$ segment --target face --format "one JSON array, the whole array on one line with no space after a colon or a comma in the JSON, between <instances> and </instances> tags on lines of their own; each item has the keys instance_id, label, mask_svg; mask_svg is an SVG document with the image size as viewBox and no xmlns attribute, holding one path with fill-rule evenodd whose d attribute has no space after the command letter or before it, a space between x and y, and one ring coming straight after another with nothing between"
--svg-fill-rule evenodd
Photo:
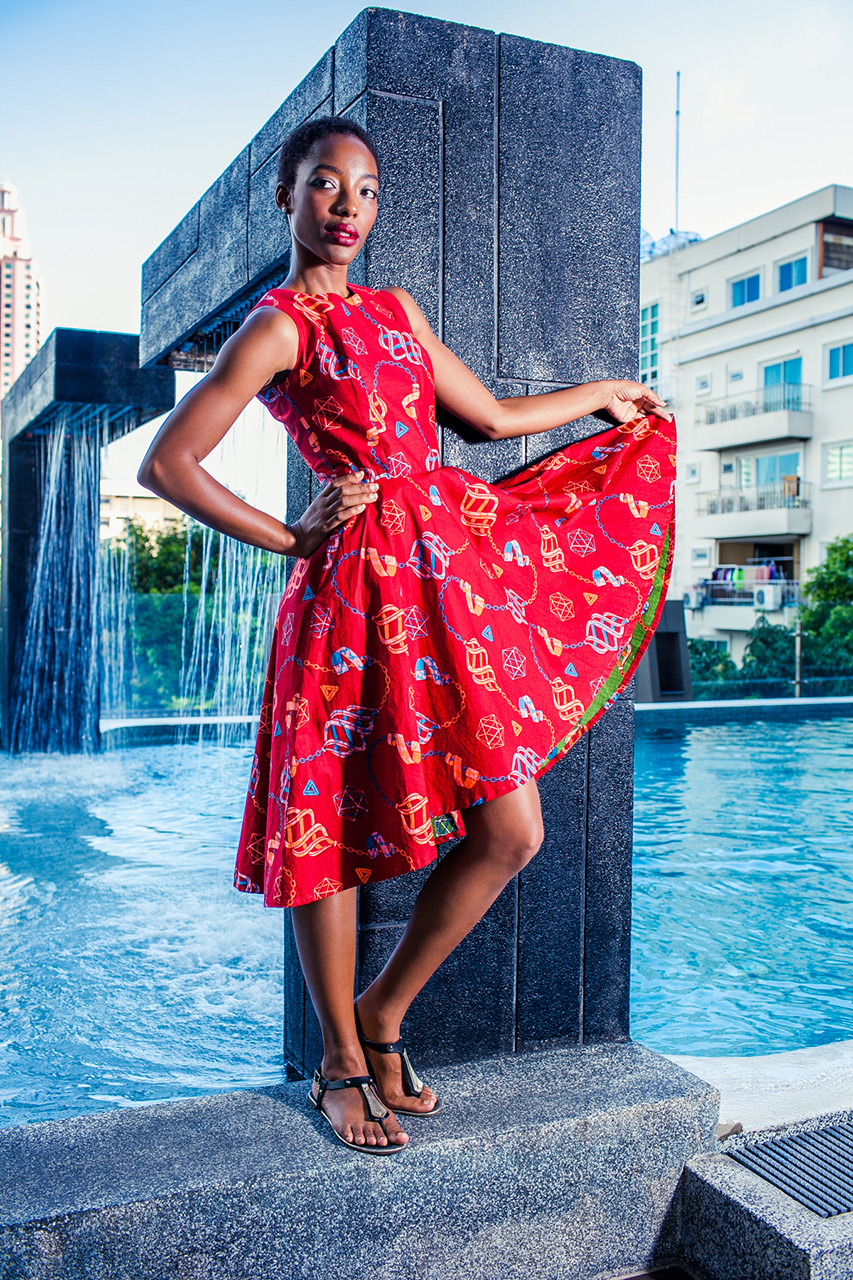
<instances>
[{"instance_id":1,"label":"face","mask_svg":"<svg viewBox=\"0 0 853 1280\"><path fill-rule=\"evenodd\" d=\"M279 185L276 192L276 203L289 214L291 234L295 242L316 259L338 266L348 265L357 256L376 218L378 190L377 164L370 150L356 137L337 134L317 141L299 165L293 191Z\"/></svg>"}]
</instances>

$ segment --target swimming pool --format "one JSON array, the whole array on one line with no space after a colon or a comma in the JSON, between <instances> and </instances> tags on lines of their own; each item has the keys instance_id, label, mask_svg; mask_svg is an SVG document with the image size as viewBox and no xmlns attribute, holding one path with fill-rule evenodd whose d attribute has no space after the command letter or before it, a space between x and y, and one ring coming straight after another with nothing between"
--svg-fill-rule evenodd
<instances>
[{"instance_id":1,"label":"swimming pool","mask_svg":"<svg viewBox=\"0 0 853 1280\"><path fill-rule=\"evenodd\" d=\"M638 717L636 738L631 1035L661 1052L710 1056L772 1053L853 1038L853 719L734 722L672 729L649 725Z\"/></svg>"},{"instance_id":2,"label":"swimming pool","mask_svg":"<svg viewBox=\"0 0 853 1280\"><path fill-rule=\"evenodd\" d=\"M236 894L229 886L252 748L207 746L139 747L91 757L51 756L5 758L0 776L0 1126L277 1082L282 1078L282 913L263 910L259 898ZM853 719L786 724L716 725L675 731L638 726L636 762L633 1035L662 1052L713 1054L768 1052L853 1037Z\"/></svg>"}]
</instances>

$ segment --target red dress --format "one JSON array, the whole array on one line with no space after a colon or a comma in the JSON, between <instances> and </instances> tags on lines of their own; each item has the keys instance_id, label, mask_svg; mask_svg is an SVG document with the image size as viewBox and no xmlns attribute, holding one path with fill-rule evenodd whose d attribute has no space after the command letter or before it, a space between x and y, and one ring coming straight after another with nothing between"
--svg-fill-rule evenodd
<instances>
[{"instance_id":1,"label":"red dress","mask_svg":"<svg viewBox=\"0 0 853 1280\"><path fill-rule=\"evenodd\" d=\"M458 467L442 466L438 449L431 364L394 295L361 287L347 298L274 289L257 305L278 307L294 319L300 336L297 366L261 397L322 481L363 468L381 495L294 568L279 608L235 873L237 888L264 894L267 906L294 906L424 866L435 858L437 843L465 833L460 810L504 794L545 773L589 728L626 685L662 611L673 551L675 441L672 423L645 417L561 449L493 485Z\"/></svg>"}]
</instances>

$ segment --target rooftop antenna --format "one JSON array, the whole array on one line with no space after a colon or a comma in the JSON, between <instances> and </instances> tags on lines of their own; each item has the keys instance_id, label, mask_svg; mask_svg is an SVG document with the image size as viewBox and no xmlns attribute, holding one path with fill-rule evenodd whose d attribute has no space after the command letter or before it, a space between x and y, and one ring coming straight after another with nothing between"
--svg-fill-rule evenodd
<instances>
[{"instance_id":1,"label":"rooftop antenna","mask_svg":"<svg viewBox=\"0 0 853 1280\"><path fill-rule=\"evenodd\" d=\"M680 71L676 72L676 99L675 122L675 204L674 247L678 248L679 216L679 160L680 138Z\"/></svg>"}]
</instances>

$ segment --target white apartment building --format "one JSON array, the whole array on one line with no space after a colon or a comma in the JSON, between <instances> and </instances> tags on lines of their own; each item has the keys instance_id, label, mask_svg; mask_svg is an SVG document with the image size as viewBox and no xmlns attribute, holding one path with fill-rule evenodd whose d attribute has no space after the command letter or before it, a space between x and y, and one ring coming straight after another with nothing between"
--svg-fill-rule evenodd
<instances>
[{"instance_id":1,"label":"white apartment building","mask_svg":"<svg viewBox=\"0 0 853 1280\"><path fill-rule=\"evenodd\" d=\"M24 213L19 204L17 188L10 183L4 181L0 186L0 400L4 396L40 347L40 316L39 283L36 266L32 260L26 234Z\"/></svg>"},{"instance_id":2,"label":"white apartment building","mask_svg":"<svg viewBox=\"0 0 853 1280\"><path fill-rule=\"evenodd\" d=\"M663 394L676 414L679 432L675 560L670 598L685 598L687 634L723 643L737 662L742 658L747 634L762 612L770 622L793 622L801 578L824 558L826 545L838 535L853 534L853 188L830 186L708 239L688 243L645 261L641 267L641 378Z\"/></svg>"}]
</instances>

